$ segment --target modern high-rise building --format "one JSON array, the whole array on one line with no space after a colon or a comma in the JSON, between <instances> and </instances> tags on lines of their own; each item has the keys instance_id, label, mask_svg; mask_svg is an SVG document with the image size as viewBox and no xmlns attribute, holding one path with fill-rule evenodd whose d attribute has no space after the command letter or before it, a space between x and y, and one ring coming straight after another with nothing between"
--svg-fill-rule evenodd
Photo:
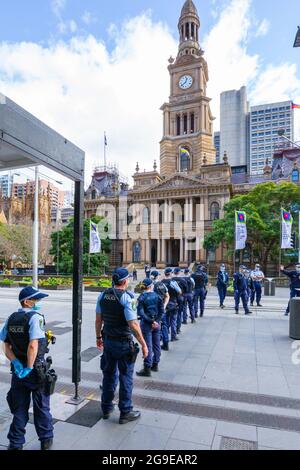
<instances>
[{"instance_id":1,"label":"modern high-rise building","mask_svg":"<svg viewBox=\"0 0 300 470\"><path fill-rule=\"evenodd\" d=\"M51 208L64 208L64 191L59 190L58 188L48 181L41 179L39 182L39 189L40 193L45 194L49 193L51 204ZM12 195L17 198L21 198L35 193L35 181L29 181L28 179L27 183L17 183L13 184Z\"/></svg>"},{"instance_id":2,"label":"modern high-rise building","mask_svg":"<svg viewBox=\"0 0 300 470\"><path fill-rule=\"evenodd\" d=\"M246 166L248 162L249 146L248 130L247 128L249 112L249 104L247 100L247 90L245 86L238 90L234 90L223 92L221 96L220 133L221 131L220 155L224 155L225 151L227 153L229 164L233 167L239 167Z\"/></svg>"},{"instance_id":3,"label":"modern high-rise building","mask_svg":"<svg viewBox=\"0 0 300 470\"><path fill-rule=\"evenodd\" d=\"M271 164L273 158L274 152L281 148L289 146L288 142L283 138L278 135L278 131L282 129L285 131L285 136L291 140L294 140L294 113L292 101L283 102L251 107L249 124L250 144L250 174L255 175L262 174L267 158Z\"/></svg>"},{"instance_id":4,"label":"modern high-rise building","mask_svg":"<svg viewBox=\"0 0 300 470\"><path fill-rule=\"evenodd\" d=\"M215 132L214 135L214 143L216 151L216 162L217 164L221 162L220 151L220 139L221 133L219 132Z\"/></svg>"},{"instance_id":5,"label":"modern high-rise building","mask_svg":"<svg viewBox=\"0 0 300 470\"><path fill-rule=\"evenodd\" d=\"M11 195L14 178L13 174L9 174L1 174L0 177L0 193L2 197L9 198Z\"/></svg>"}]
</instances>

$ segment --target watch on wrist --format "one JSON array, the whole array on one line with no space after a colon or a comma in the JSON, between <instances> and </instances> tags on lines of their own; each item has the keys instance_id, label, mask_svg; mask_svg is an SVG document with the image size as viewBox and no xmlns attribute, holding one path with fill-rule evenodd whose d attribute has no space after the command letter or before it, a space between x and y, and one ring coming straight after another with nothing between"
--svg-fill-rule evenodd
<instances>
[{"instance_id":1,"label":"watch on wrist","mask_svg":"<svg viewBox=\"0 0 300 470\"><path fill-rule=\"evenodd\" d=\"M95 339L100 340L102 339L102 336L100 336Z\"/></svg>"}]
</instances>

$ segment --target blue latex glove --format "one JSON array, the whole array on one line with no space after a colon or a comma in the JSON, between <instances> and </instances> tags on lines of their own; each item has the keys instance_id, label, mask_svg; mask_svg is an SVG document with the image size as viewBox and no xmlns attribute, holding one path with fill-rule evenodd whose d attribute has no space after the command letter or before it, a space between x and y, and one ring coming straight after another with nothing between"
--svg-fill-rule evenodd
<instances>
[{"instance_id":1,"label":"blue latex glove","mask_svg":"<svg viewBox=\"0 0 300 470\"><path fill-rule=\"evenodd\" d=\"M16 358L13 362L12 360L12 366L13 364L15 374L17 375L23 371L23 366L21 362L17 359Z\"/></svg>"},{"instance_id":2,"label":"blue latex glove","mask_svg":"<svg viewBox=\"0 0 300 470\"><path fill-rule=\"evenodd\" d=\"M31 373L33 369L29 368L24 368L22 371L16 374L18 378L22 380L23 379L24 379Z\"/></svg>"}]
</instances>

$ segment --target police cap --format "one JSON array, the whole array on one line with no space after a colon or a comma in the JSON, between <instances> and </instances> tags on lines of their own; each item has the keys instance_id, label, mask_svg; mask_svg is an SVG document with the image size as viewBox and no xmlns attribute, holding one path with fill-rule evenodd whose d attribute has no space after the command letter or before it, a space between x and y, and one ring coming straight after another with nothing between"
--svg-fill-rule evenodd
<instances>
[{"instance_id":1,"label":"police cap","mask_svg":"<svg viewBox=\"0 0 300 470\"><path fill-rule=\"evenodd\" d=\"M44 298L49 297L49 295L41 292L37 289L32 286L25 287L27 288L22 289L19 295L19 302L21 303L25 301L26 300L40 300Z\"/></svg>"}]
</instances>

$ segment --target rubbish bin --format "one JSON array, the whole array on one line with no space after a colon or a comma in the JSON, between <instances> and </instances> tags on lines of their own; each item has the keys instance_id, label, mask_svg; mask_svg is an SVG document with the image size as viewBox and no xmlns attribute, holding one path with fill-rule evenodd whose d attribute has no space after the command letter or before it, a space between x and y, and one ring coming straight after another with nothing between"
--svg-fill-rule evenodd
<instances>
[{"instance_id":1,"label":"rubbish bin","mask_svg":"<svg viewBox=\"0 0 300 470\"><path fill-rule=\"evenodd\" d=\"M267 296L275 296L276 292L276 284L275 280L274 280L270 278L266 278L264 282L264 295Z\"/></svg>"},{"instance_id":2,"label":"rubbish bin","mask_svg":"<svg viewBox=\"0 0 300 470\"><path fill-rule=\"evenodd\" d=\"M291 298L290 309L290 338L296 340L300 340L300 298L293 298L292 300Z\"/></svg>"}]
</instances>

